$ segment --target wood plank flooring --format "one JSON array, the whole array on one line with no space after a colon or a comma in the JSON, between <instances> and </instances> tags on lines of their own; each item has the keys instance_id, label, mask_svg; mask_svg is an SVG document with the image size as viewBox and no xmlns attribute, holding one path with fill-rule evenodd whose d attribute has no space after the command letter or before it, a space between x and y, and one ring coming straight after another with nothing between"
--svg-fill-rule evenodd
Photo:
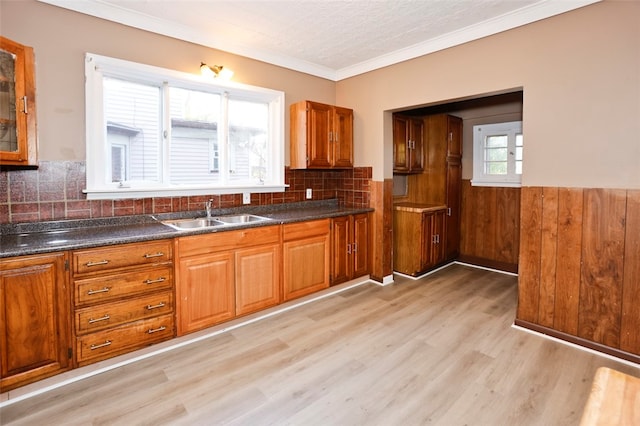
<instances>
[{"instance_id":1,"label":"wood plank flooring","mask_svg":"<svg viewBox=\"0 0 640 426\"><path fill-rule=\"evenodd\" d=\"M516 313L517 277L456 264L416 281L397 276L395 284L385 287L366 284L163 354L112 370L4 407L0 413L1 425L446 425L578 425L597 367L606 366L640 377L639 369L511 327Z\"/></svg>"}]
</instances>

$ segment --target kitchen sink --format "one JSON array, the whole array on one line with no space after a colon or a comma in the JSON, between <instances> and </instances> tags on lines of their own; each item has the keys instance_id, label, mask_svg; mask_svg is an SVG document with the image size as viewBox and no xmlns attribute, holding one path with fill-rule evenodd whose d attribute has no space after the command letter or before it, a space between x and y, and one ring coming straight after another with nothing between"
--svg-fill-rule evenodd
<instances>
[{"instance_id":1,"label":"kitchen sink","mask_svg":"<svg viewBox=\"0 0 640 426\"><path fill-rule=\"evenodd\" d=\"M218 227L235 224L244 224L253 223L271 220L270 218L249 214L242 214L238 215L230 215L211 218L196 218L186 219L164 220L162 223L177 230L189 230Z\"/></svg>"},{"instance_id":2,"label":"kitchen sink","mask_svg":"<svg viewBox=\"0 0 640 426\"><path fill-rule=\"evenodd\" d=\"M232 215L216 217L215 220L225 223L230 224L247 223L251 223L271 220L270 218L249 214L241 214L239 215Z\"/></svg>"},{"instance_id":3,"label":"kitchen sink","mask_svg":"<svg viewBox=\"0 0 640 426\"><path fill-rule=\"evenodd\" d=\"M168 220L162 221L162 223L173 228L177 230L187 230L207 228L221 226L226 224L215 219L203 218L196 218L194 219L184 219Z\"/></svg>"}]
</instances>

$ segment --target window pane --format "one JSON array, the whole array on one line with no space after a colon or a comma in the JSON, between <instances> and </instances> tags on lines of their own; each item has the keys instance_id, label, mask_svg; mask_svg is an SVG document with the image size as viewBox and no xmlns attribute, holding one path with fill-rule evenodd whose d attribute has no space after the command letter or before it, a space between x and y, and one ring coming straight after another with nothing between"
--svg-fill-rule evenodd
<instances>
[{"instance_id":1,"label":"window pane","mask_svg":"<svg viewBox=\"0 0 640 426\"><path fill-rule=\"evenodd\" d=\"M220 179L218 159L219 159L218 128L220 112L220 95L173 87L169 90L171 117L171 143L169 153L170 184L197 184L218 183Z\"/></svg>"},{"instance_id":2,"label":"window pane","mask_svg":"<svg viewBox=\"0 0 640 426\"><path fill-rule=\"evenodd\" d=\"M486 149L485 152L485 160L488 161L507 161L508 153L508 149L506 148L498 148L496 149Z\"/></svg>"},{"instance_id":3,"label":"window pane","mask_svg":"<svg viewBox=\"0 0 640 426\"><path fill-rule=\"evenodd\" d=\"M523 135L521 134L516 134L516 146L518 147L522 147L523 145Z\"/></svg>"},{"instance_id":4,"label":"window pane","mask_svg":"<svg viewBox=\"0 0 640 426\"><path fill-rule=\"evenodd\" d=\"M516 174L522 175L522 161L516 161L515 164L515 170Z\"/></svg>"},{"instance_id":5,"label":"window pane","mask_svg":"<svg viewBox=\"0 0 640 426\"><path fill-rule=\"evenodd\" d=\"M488 162L486 163L485 164L485 172L486 174L495 175L503 175L507 174L507 163L505 162Z\"/></svg>"},{"instance_id":6,"label":"window pane","mask_svg":"<svg viewBox=\"0 0 640 426\"><path fill-rule=\"evenodd\" d=\"M487 137L485 141L485 146L488 148L507 147L508 145L508 136L506 135L492 135Z\"/></svg>"},{"instance_id":7,"label":"window pane","mask_svg":"<svg viewBox=\"0 0 640 426\"><path fill-rule=\"evenodd\" d=\"M112 153L120 147L123 151L120 160L126 169L126 176L122 176L123 166L112 164L110 182L125 180L157 182L161 182L161 96L159 87L141 84L104 77L104 105L107 128L107 142Z\"/></svg>"},{"instance_id":8,"label":"window pane","mask_svg":"<svg viewBox=\"0 0 640 426\"><path fill-rule=\"evenodd\" d=\"M269 155L268 124L268 105L263 103L229 99L229 158L230 182L263 182L271 177L266 175L270 161Z\"/></svg>"}]
</instances>

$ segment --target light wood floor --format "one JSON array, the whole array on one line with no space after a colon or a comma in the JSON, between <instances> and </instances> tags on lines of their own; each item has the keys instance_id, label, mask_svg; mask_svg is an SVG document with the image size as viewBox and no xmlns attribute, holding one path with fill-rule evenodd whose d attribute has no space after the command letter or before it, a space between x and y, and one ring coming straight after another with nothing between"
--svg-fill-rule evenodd
<instances>
[{"instance_id":1,"label":"light wood floor","mask_svg":"<svg viewBox=\"0 0 640 426\"><path fill-rule=\"evenodd\" d=\"M419 425L576 425L579 421L597 368L604 365L640 377L640 370L512 327L516 307L517 277L455 265L417 281L396 276L396 283L386 287L366 284L260 321L166 353L92 377L2 408L0 423L38 425L136 425Z\"/></svg>"}]
</instances>

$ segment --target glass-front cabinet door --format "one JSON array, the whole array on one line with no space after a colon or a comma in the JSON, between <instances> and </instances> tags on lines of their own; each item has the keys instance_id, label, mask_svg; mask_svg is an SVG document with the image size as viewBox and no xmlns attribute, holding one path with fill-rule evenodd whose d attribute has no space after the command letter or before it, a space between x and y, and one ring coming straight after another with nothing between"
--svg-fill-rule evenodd
<instances>
[{"instance_id":1,"label":"glass-front cabinet door","mask_svg":"<svg viewBox=\"0 0 640 426\"><path fill-rule=\"evenodd\" d=\"M33 49L3 37L0 37L0 166L37 166L37 138L36 125L34 56Z\"/></svg>"}]
</instances>

